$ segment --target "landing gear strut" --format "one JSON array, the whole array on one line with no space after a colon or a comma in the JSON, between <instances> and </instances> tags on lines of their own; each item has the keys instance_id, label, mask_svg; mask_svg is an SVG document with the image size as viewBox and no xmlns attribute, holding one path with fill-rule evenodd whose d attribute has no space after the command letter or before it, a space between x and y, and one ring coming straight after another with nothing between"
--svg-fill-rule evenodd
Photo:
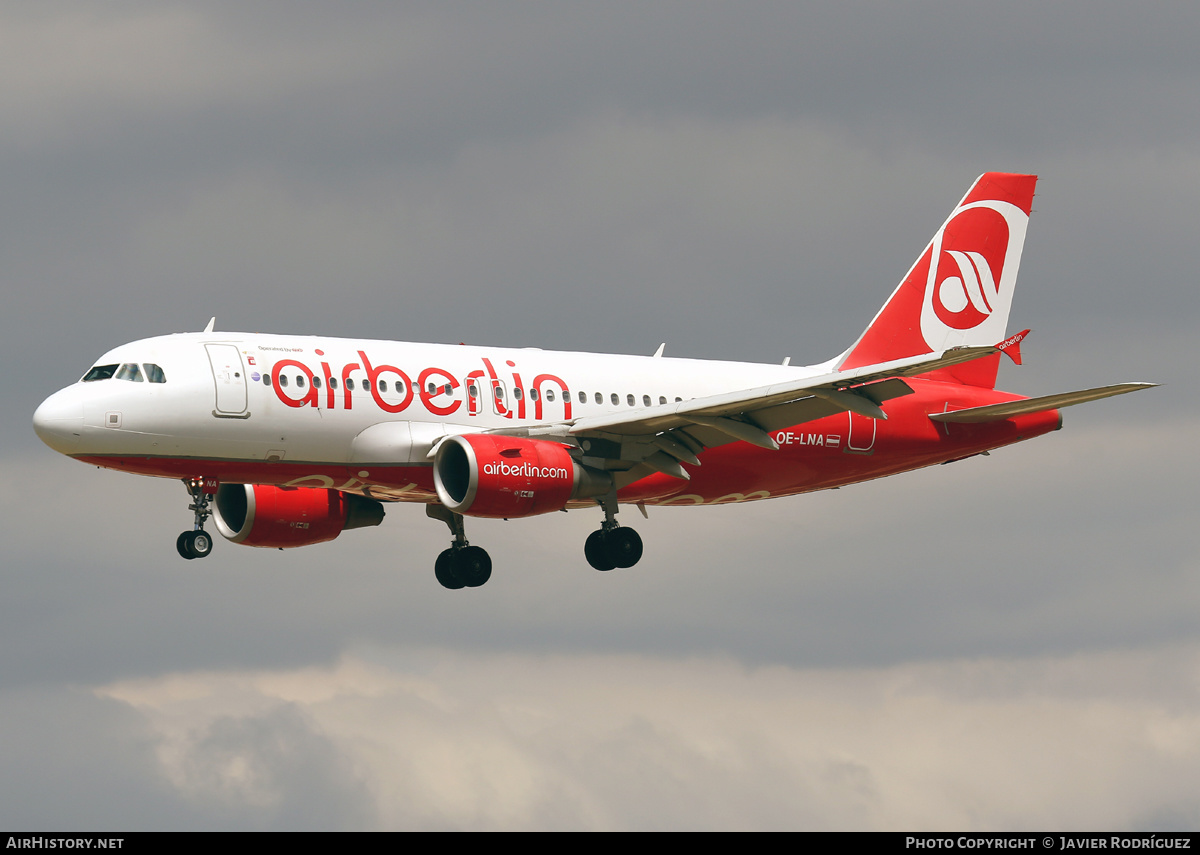
<instances>
[{"instance_id":1,"label":"landing gear strut","mask_svg":"<svg viewBox=\"0 0 1200 855\"><path fill-rule=\"evenodd\" d=\"M620 526L615 517L617 509L615 491L597 500L604 510L605 518L601 528L589 535L585 543L584 550L587 561L596 570L607 571L617 568L626 568L634 566L640 559L643 553L642 539L634 529Z\"/></svg>"},{"instance_id":2,"label":"landing gear strut","mask_svg":"<svg viewBox=\"0 0 1200 855\"><path fill-rule=\"evenodd\" d=\"M439 583L449 589L459 589L465 587L478 587L487 582L491 575L492 566L490 557L484 549L469 544L465 537L463 517L440 505L431 504L426 506L427 516L445 522L450 529L454 539L450 548L440 553L435 563L435 575Z\"/></svg>"},{"instance_id":3,"label":"landing gear strut","mask_svg":"<svg viewBox=\"0 0 1200 855\"><path fill-rule=\"evenodd\" d=\"M204 491L204 479L184 479L185 484L194 501L188 507L195 512L194 529L181 533L177 539L177 551L184 559L206 558L211 552L213 544L211 537L204 529L204 523L211 514L208 495Z\"/></svg>"}]
</instances>

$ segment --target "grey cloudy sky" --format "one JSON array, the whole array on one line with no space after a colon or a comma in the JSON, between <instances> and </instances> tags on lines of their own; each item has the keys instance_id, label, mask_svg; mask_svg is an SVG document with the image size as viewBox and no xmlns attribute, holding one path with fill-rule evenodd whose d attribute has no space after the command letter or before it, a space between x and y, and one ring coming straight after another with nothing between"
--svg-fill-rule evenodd
<instances>
[{"instance_id":1,"label":"grey cloudy sky","mask_svg":"<svg viewBox=\"0 0 1200 855\"><path fill-rule=\"evenodd\" d=\"M1199 414L1193 378L1200 164L1200 13L1193 3L316 4L8 2L0 10L0 345L9 368L0 380L0 531L5 550L0 635L0 822L25 828L569 828L1170 829L1200 826L1200 559L1194 542ZM856 337L975 176L992 169L1041 175L1011 325L1034 328L1023 368L1003 368L1004 387L1032 395L1126 380L1156 380L1164 388L1067 411L1066 430L992 456L833 492L738 507L651 510L643 562L633 571L595 574L580 555L595 513L469 524L497 565L491 584L462 596L440 590L429 569L446 536L416 508L393 508L383 526L287 554L219 544L206 562L181 562L172 541L191 520L180 485L90 469L55 455L32 435L32 409L116 343L218 322L219 328L644 353L764 361L829 359Z\"/></svg>"}]
</instances>

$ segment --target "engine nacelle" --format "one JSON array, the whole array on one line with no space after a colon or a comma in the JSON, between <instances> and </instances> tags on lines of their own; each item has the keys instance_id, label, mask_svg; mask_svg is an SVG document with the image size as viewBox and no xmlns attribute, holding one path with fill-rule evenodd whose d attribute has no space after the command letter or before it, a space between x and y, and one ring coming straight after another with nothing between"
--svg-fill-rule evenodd
<instances>
[{"instance_id":1,"label":"engine nacelle","mask_svg":"<svg viewBox=\"0 0 1200 855\"><path fill-rule=\"evenodd\" d=\"M477 517L514 518L535 515L562 509L572 499L602 495L612 487L611 475L581 466L571 457L566 447L554 441L487 434L468 434L448 438L438 446L434 464L434 479L439 501L453 512Z\"/></svg>"},{"instance_id":2,"label":"engine nacelle","mask_svg":"<svg viewBox=\"0 0 1200 855\"><path fill-rule=\"evenodd\" d=\"M255 547L286 548L310 545L335 539L345 529L377 525L383 520L384 508L380 502L335 490L261 485L221 484L215 498L213 517L218 531L229 541Z\"/></svg>"}]
</instances>

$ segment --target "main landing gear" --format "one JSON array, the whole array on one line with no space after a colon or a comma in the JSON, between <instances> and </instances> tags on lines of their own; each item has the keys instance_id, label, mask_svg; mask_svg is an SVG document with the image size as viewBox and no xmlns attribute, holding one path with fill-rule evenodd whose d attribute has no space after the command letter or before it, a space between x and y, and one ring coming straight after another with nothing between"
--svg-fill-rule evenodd
<instances>
[{"instance_id":1,"label":"main landing gear","mask_svg":"<svg viewBox=\"0 0 1200 855\"><path fill-rule=\"evenodd\" d=\"M617 568L626 568L634 566L644 554L642 540L636 531L631 528L621 527L615 518L617 507L614 493L597 500L605 511L605 519L600 529L590 534L585 542L584 551L588 563L596 570L607 571Z\"/></svg>"},{"instance_id":2,"label":"main landing gear","mask_svg":"<svg viewBox=\"0 0 1200 855\"><path fill-rule=\"evenodd\" d=\"M459 589L465 587L480 587L491 577L492 565L490 557L484 549L469 544L465 537L463 517L442 505L431 504L426 506L427 515L446 523L454 537L451 547L440 553L435 563L435 575L439 583L449 589Z\"/></svg>"},{"instance_id":3,"label":"main landing gear","mask_svg":"<svg viewBox=\"0 0 1200 855\"><path fill-rule=\"evenodd\" d=\"M207 557L211 553L213 544L212 538L203 528L205 522L212 512L209 508L209 496L203 491L204 479L184 479L185 484L194 501L188 507L195 512L194 529L180 534L177 539L177 550L182 557L188 560Z\"/></svg>"},{"instance_id":4,"label":"main landing gear","mask_svg":"<svg viewBox=\"0 0 1200 855\"><path fill-rule=\"evenodd\" d=\"M465 537L464 517L439 504L427 504L426 509L427 516L445 522L454 538L450 547L439 554L435 563L435 576L443 587L450 589L481 586L490 579L492 568L491 558L484 549L469 544ZM620 526L615 518L617 507L615 492L597 500L605 512L605 519L600 528L587 537L584 549L586 559L593 568L602 571L632 567L641 559L643 552L642 539L634 529Z\"/></svg>"}]
</instances>

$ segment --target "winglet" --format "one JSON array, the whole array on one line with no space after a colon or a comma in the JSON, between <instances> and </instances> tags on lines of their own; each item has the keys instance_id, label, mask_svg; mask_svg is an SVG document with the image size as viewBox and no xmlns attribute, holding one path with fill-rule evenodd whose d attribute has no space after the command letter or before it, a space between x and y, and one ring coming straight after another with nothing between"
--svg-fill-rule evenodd
<instances>
[{"instance_id":1,"label":"winglet","mask_svg":"<svg viewBox=\"0 0 1200 855\"><path fill-rule=\"evenodd\" d=\"M1032 330L1026 329L995 345L996 349L1010 357L1015 365L1021 365L1022 361L1020 350L1020 344Z\"/></svg>"}]
</instances>

